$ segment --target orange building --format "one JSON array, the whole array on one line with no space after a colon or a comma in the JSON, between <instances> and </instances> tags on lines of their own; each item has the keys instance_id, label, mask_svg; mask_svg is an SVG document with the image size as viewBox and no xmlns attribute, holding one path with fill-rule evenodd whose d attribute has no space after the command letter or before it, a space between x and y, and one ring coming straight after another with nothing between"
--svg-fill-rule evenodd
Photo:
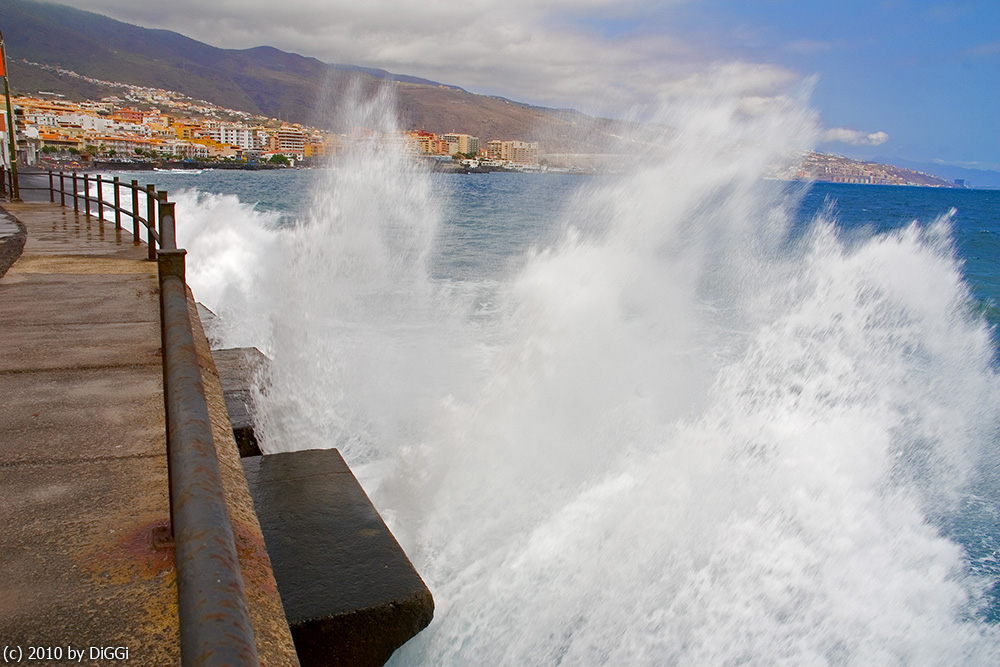
<instances>
[{"instance_id":1,"label":"orange building","mask_svg":"<svg viewBox=\"0 0 1000 667\"><path fill-rule=\"evenodd\" d=\"M113 111L112 119L118 122L142 124L144 117L144 113L143 111L131 108L120 108Z\"/></svg>"}]
</instances>

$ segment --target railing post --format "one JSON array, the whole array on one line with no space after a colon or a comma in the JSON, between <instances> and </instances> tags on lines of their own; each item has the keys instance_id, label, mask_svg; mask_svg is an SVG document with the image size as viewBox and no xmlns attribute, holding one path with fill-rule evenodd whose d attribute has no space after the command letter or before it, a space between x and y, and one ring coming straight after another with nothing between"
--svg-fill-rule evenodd
<instances>
[{"instance_id":1,"label":"railing post","mask_svg":"<svg viewBox=\"0 0 1000 667\"><path fill-rule=\"evenodd\" d=\"M156 195L157 201L157 215L159 222L158 226L159 232L159 247L162 248L169 247L165 245L165 239L163 235L163 224L162 215L164 211L164 206L167 202L167 198L168 194L166 190L159 190ZM172 247L176 248L176 244Z\"/></svg>"},{"instance_id":2,"label":"railing post","mask_svg":"<svg viewBox=\"0 0 1000 667\"><path fill-rule=\"evenodd\" d=\"M138 198L138 189L139 191L138 181L133 179L131 182L132 206L133 238L134 244L139 244L141 241L139 227Z\"/></svg>"},{"instance_id":3,"label":"railing post","mask_svg":"<svg viewBox=\"0 0 1000 667\"><path fill-rule=\"evenodd\" d=\"M89 196L89 174L84 173L83 178L83 191L85 210L85 215L89 217L91 212L91 200Z\"/></svg>"},{"instance_id":4,"label":"railing post","mask_svg":"<svg viewBox=\"0 0 1000 667\"><path fill-rule=\"evenodd\" d=\"M78 186L78 182L77 180L78 176L75 170L72 172L73 182L73 192L74 212L79 212Z\"/></svg>"},{"instance_id":5,"label":"railing post","mask_svg":"<svg viewBox=\"0 0 1000 667\"><path fill-rule=\"evenodd\" d=\"M176 239L175 219L174 215L175 209L175 203L166 201L166 192L160 191L162 196L159 203L160 241L160 248L163 249L173 250L177 248Z\"/></svg>"},{"instance_id":6,"label":"railing post","mask_svg":"<svg viewBox=\"0 0 1000 667\"><path fill-rule=\"evenodd\" d=\"M154 234L156 227L156 210L155 206L156 198L154 184L147 184L146 188L147 202L147 230L148 260L156 260L156 244L154 240Z\"/></svg>"},{"instance_id":7,"label":"railing post","mask_svg":"<svg viewBox=\"0 0 1000 667\"><path fill-rule=\"evenodd\" d=\"M121 229L121 212L120 189L120 178L116 175L113 179L114 189L115 222L116 229Z\"/></svg>"},{"instance_id":8,"label":"railing post","mask_svg":"<svg viewBox=\"0 0 1000 667\"><path fill-rule=\"evenodd\" d=\"M48 174L50 197L50 203L54 203L55 199L54 198L54 175L52 170L48 170Z\"/></svg>"},{"instance_id":9,"label":"railing post","mask_svg":"<svg viewBox=\"0 0 1000 667\"><path fill-rule=\"evenodd\" d=\"M0 165L0 196L6 196L6 168Z\"/></svg>"},{"instance_id":10,"label":"railing post","mask_svg":"<svg viewBox=\"0 0 1000 667\"><path fill-rule=\"evenodd\" d=\"M65 207L65 173L61 170L59 175L60 187L60 198L61 206Z\"/></svg>"},{"instance_id":11,"label":"railing post","mask_svg":"<svg viewBox=\"0 0 1000 667\"><path fill-rule=\"evenodd\" d=\"M99 219L103 224L103 210L104 206L103 197L103 192L102 187L103 179L99 173L97 176L97 188L98 210L98 215Z\"/></svg>"}]
</instances>

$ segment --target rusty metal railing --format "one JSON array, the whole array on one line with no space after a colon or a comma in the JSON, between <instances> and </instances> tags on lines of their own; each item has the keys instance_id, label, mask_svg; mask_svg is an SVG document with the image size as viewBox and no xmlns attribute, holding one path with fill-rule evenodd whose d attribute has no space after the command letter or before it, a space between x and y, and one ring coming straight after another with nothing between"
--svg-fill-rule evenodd
<instances>
[{"instance_id":1,"label":"rusty metal railing","mask_svg":"<svg viewBox=\"0 0 1000 667\"><path fill-rule=\"evenodd\" d=\"M68 197L74 209L92 215L92 203L102 223L105 208L115 212L115 228L121 228L122 215L131 216L135 243L139 243L139 224L146 226L150 258L158 262L171 528L174 540L179 612L181 662L184 667L258 666L259 662L231 521L229 517L188 307L188 290L185 279L185 250L176 248L174 203L167 201L167 191L157 191L152 183L141 188L135 180L128 184L98 176L57 173L48 171L50 202L66 206ZM103 184L114 187L113 204L103 199ZM121 206L121 188L131 193L131 209ZM146 194L146 216L140 215L139 194ZM90 196L90 185L96 182L97 197Z\"/></svg>"},{"instance_id":2,"label":"rusty metal railing","mask_svg":"<svg viewBox=\"0 0 1000 667\"><path fill-rule=\"evenodd\" d=\"M185 281L185 249L161 249L157 256L160 282L165 401L167 413L168 460L172 528L174 533L181 637L182 665L258 665L258 660L231 523L226 506L221 477L188 311L187 287Z\"/></svg>"},{"instance_id":3,"label":"rusty metal railing","mask_svg":"<svg viewBox=\"0 0 1000 667\"><path fill-rule=\"evenodd\" d=\"M20 186L20 190L48 191L50 203L56 203L57 195L61 206L72 206L75 212L82 212L89 216L93 214L96 207L96 216L101 222L110 221L112 212L116 229L122 229L122 218L131 218L133 239L136 244L141 242L141 227L145 228L149 261L156 260L156 246L162 246L161 233L157 228L157 215L159 203L167 201L167 191L157 191L154 184L140 185L137 180L122 182L119 177L108 178L98 174L47 170L48 188ZM123 206L122 196L123 191L131 196L131 207ZM105 186L111 187L112 201L106 201L104 197ZM145 216L140 206L140 196L145 197ZM0 176L12 177L10 170L0 171ZM90 185L96 187L96 196L90 194ZM106 209L109 217L105 216ZM11 191L11 187L4 190Z\"/></svg>"},{"instance_id":4,"label":"rusty metal railing","mask_svg":"<svg viewBox=\"0 0 1000 667\"><path fill-rule=\"evenodd\" d=\"M15 181L13 170L1 165L0 166L0 196L5 197L9 196L12 198L17 198L17 184Z\"/></svg>"}]
</instances>

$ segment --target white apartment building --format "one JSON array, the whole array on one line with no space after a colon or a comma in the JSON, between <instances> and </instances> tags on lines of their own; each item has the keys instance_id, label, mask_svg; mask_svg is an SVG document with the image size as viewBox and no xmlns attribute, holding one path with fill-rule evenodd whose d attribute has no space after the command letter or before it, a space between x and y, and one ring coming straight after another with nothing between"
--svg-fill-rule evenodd
<instances>
[{"instance_id":1,"label":"white apartment building","mask_svg":"<svg viewBox=\"0 0 1000 667\"><path fill-rule=\"evenodd\" d=\"M107 131L109 132L131 134L146 137L150 137L153 133L152 128L143 124L127 123L113 122Z\"/></svg>"},{"instance_id":2,"label":"white apartment building","mask_svg":"<svg viewBox=\"0 0 1000 667\"><path fill-rule=\"evenodd\" d=\"M259 128L252 128L240 125L223 125L218 128L218 138L215 139L222 143L236 146L248 150L259 150L267 146L268 137L266 132Z\"/></svg>"},{"instance_id":3,"label":"white apartment building","mask_svg":"<svg viewBox=\"0 0 1000 667\"><path fill-rule=\"evenodd\" d=\"M85 130L107 133L112 131L116 125L110 118L88 114L72 114L64 116L60 119L60 124L68 124L78 125Z\"/></svg>"},{"instance_id":4,"label":"white apartment building","mask_svg":"<svg viewBox=\"0 0 1000 667\"><path fill-rule=\"evenodd\" d=\"M277 130L272 139L272 150L287 155L295 155L301 157L305 151L305 145L307 138L304 132L291 126L283 126Z\"/></svg>"},{"instance_id":5,"label":"white apartment building","mask_svg":"<svg viewBox=\"0 0 1000 667\"><path fill-rule=\"evenodd\" d=\"M188 159L208 159L210 152L207 146L180 140L169 140L162 143L159 150L166 152L176 157Z\"/></svg>"}]
</instances>

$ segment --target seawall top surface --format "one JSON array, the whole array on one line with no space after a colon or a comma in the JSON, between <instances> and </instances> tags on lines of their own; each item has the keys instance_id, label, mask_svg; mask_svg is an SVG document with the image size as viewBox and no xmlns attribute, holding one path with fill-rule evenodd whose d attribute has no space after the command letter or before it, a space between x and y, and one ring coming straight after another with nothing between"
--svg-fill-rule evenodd
<instances>
[{"instance_id":1,"label":"seawall top surface","mask_svg":"<svg viewBox=\"0 0 1000 667\"><path fill-rule=\"evenodd\" d=\"M23 253L0 280L0 551L0 635L8 647L21 648L27 661L29 647L62 647L63 658L50 658L56 664L67 659L67 649L90 651L90 647L123 647L134 665L176 665L180 660L176 584L171 542L156 266L128 232L54 204L4 203L0 208L15 216L28 230ZM227 476L227 501L235 528L262 665L298 664L276 590L245 481L241 476ZM194 334L203 348L203 369L216 442L224 468L239 469L239 459L225 417L225 403L199 323Z\"/></svg>"},{"instance_id":2,"label":"seawall top surface","mask_svg":"<svg viewBox=\"0 0 1000 667\"><path fill-rule=\"evenodd\" d=\"M153 665L176 664L179 658L173 551L162 539L169 527L156 276L141 249L106 225L56 206L18 203L2 206L24 224L28 233L23 253L0 281L0 397L0 550L4 555L0 568L0 631L7 646L18 647L42 646L89 651L91 647L123 647L132 661Z\"/></svg>"}]
</instances>

